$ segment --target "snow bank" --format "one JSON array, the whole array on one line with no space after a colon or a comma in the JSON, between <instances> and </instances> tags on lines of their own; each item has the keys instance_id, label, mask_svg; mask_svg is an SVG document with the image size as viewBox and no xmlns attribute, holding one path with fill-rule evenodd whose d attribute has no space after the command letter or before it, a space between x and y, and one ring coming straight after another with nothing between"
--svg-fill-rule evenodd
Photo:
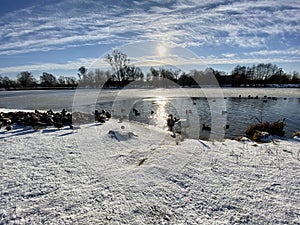
<instances>
[{"instance_id":1,"label":"snow bank","mask_svg":"<svg viewBox=\"0 0 300 225\"><path fill-rule=\"evenodd\" d=\"M176 224L300 224L300 195L299 188L300 160L299 139L290 140L278 139L270 143L258 144L245 139L239 142L232 140L217 141L185 140L176 145L176 141L165 131L154 127L124 121L120 123L114 119L103 125L93 124L81 125L81 129L74 131L66 128L61 130L50 128L37 132L31 129L17 128L11 131L0 130L0 157L1 181L0 224L7 224ZM110 135L109 130L126 137L120 141ZM134 135L127 136L131 131Z\"/></svg>"}]
</instances>

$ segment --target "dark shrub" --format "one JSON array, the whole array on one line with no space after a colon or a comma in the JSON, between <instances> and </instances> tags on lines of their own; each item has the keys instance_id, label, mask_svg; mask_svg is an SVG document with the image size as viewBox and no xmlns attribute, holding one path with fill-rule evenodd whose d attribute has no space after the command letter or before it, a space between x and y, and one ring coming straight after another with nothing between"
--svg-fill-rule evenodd
<instances>
[{"instance_id":1,"label":"dark shrub","mask_svg":"<svg viewBox=\"0 0 300 225\"><path fill-rule=\"evenodd\" d=\"M271 135L284 136L285 132L284 130L285 124L285 119L281 120L280 120L273 123L266 122L262 122L257 124L251 125L247 128L246 133L249 137L253 138L254 134L258 131L263 132L267 132Z\"/></svg>"}]
</instances>

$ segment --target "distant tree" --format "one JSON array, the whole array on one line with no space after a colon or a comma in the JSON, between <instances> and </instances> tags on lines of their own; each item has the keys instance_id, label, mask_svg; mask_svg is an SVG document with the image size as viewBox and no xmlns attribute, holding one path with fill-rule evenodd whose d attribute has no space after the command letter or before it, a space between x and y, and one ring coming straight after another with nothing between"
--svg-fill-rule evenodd
<instances>
[{"instance_id":1,"label":"distant tree","mask_svg":"<svg viewBox=\"0 0 300 225\"><path fill-rule=\"evenodd\" d=\"M235 67L232 72L233 84L233 86L241 86L239 85L244 84L244 86L246 86L247 80L247 68L245 66L241 66L239 65Z\"/></svg>"},{"instance_id":2,"label":"distant tree","mask_svg":"<svg viewBox=\"0 0 300 225\"><path fill-rule=\"evenodd\" d=\"M299 72L295 71L293 71L291 76L292 78L291 77L291 82L295 84L300 84L300 76Z\"/></svg>"},{"instance_id":3,"label":"distant tree","mask_svg":"<svg viewBox=\"0 0 300 225\"><path fill-rule=\"evenodd\" d=\"M10 78L6 76L2 77L0 74L0 88L3 88L7 90L12 88L16 88L17 86L16 81L10 79Z\"/></svg>"},{"instance_id":4,"label":"distant tree","mask_svg":"<svg viewBox=\"0 0 300 225\"><path fill-rule=\"evenodd\" d=\"M159 77L159 70L154 69L156 68L151 67L150 70L150 72L151 76L155 78L156 76L156 78Z\"/></svg>"},{"instance_id":5,"label":"distant tree","mask_svg":"<svg viewBox=\"0 0 300 225\"><path fill-rule=\"evenodd\" d=\"M53 87L57 85L57 81L55 76L49 73L45 72L44 71L41 77L40 75L40 82L41 86L46 87Z\"/></svg>"},{"instance_id":6,"label":"distant tree","mask_svg":"<svg viewBox=\"0 0 300 225\"><path fill-rule=\"evenodd\" d=\"M95 69L94 76L95 83L97 87L102 87L111 77L111 72L109 71L103 71L99 69Z\"/></svg>"},{"instance_id":7,"label":"distant tree","mask_svg":"<svg viewBox=\"0 0 300 225\"><path fill-rule=\"evenodd\" d=\"M151 66L150 71L148 75L148 79L151 80L151 84L155 86L156 87L160 86L159 85L159 74L160 76L159 70L156 69L152 67Z\"/></svg>"},{"instance_id":8,"label":"distant tree","mask_svg":"<svg viewBox=\"0 0 300 225\"><path fill-rule=\"evenodd\" d=\"M111 54L107 54L105 57L105 61L112 67L114 73L113 74L112 79L115 80L118 85L123 87L132 81L139 79L140 79L144 76L140 68L133 66L135 65L130 65L130 61L125 53L121 52L122 51L115 49Z\"/></svg>"},{"instance_id":9,"label":"distant tree","mask_svg":"<svg viewBox=\"0 0 300 225\"><path fill-rule=\"evenodd\" d=\"M202 71L197 70L193 69L195 70L191 70L189 73L191 77L195 80L201 80L204 75L204 72Z\"/></svg>"},{"instance_id":10,"label":"distant tree","mask_svg":"<svg viewBox=\"0 0 300 225\"><path fill-rule=\"evenodd\" d=\"M160 76L165 79L167 79L173 81L175 80L175 76L172 70L164 68L161 67L159 71L160 72Z\"/></svg>"},{"instance_id":11,"label":"distant tree","mask_svg":"<svg viewBox=\"0 0 300 225\"><path fill-rule=\"evenodd\" d=\"M269 63L268 64L260 63L254 67L255 72L254 73L255 78L259 80L266 80L270 77L277 74L278 75L283 73L283 71L281 67L280 69L277 65Z\"/></svg>"},{"instance_id":12,"label":"distant tree","mask_svg":"<svg viewBox=\"0 0 300 225\"><path fill-rule=\"evenodd\" d=\"M290 83L291 79L291 76L290 76L286 74L276 73L278 74L275 74L270 77L269 76L268 83L275 84L286 84Z\"/></svg>"},{"instance_id":13,"label":"distant tree","mask_svg":"<svg viewBox=\"0 0 300 225\"><path fill-rule=\"evenodd\" d=\"M179 80L177 79L181 76L179 75L183 75L182 70L180 69L178 69L173 72L174 78L175 80Z\"/></svg>"},{"instance_id":14,"label":"distant tree","mask_svg":"<svg viewBox=\"0 0 300 225\"><path fill-rule=\"evenodd\" d=\"M87 87L93 88L95 84L95 75L93 71L89 71L85 76L84 74L84 82Z\"/></svg>"},{"instance_id":15,"label":"distant tree","mask_svg":"<svg viewBox=\"0 0 300 225\"><path fill-rule=\"evenodd\" d=\"M79 78L80 81L82 79L85 74L86 76L87 70L85 67L86 66L81 66L78 70L79 74L78 72L77 74Z\"/></svg>"},{"instance_id":16,"label":"distant tree","mask_svg":"<svg viewBox=\"0 0 300 225\"><path fill-rule=\"evenodd\" d=\"M117 81L121 82L126 79L127 74L125 73L128 71L126 71L129 67L130 60L128 58L126 54L121 52L122 51L115 49L111 54L107 54L105 57L105 61L110 64L114 72L114 79L115 77Z\"/></svg>"},{"instance_id":17,"label":"distant tree","mask_svg":"<svg viewBox=\"0 0 300 225\"><path fill-rule=\"evenodd\" d=\"M66 78L63 76L59 76L59 79L58 77L57 82L58 86L63 87L67 86L66 85Z\"/></svg>"},{"instance_id":18,"label":"distant tree","mask_svg":"<svg viewBox=\"0 0 300 225\"><path fill-rule=\"evenodd\" d=\"M5 88L4 85L4 80L3 82L4 78L0 75L0 88Z\"/></svg>"},{"instance_id":19,"label":"distant tree","mask_svg":"<svg viewBox=\"0 0 300 225\"><path fill-rule=\"evenodd\" d=\"M22 72L17 75L17 81L23 88L36 86L36 80L30 72L26 71Z\"/></svg>"},{"instance_id":20,"label":"distant tree","mask_svg":"<svg viewBox=\"0 0 300 225\"><path fill-rule=\"evenodd\" d=\"M187 86L191 87L190 86L195 84L195 83L194 79L190 76L190 74L183 73L179 78L177 82L179 85L185 87L183 86Z\"/></svg>"},{"instance_id":21,"label":"distant tree","mask_svg":"<svg viewBox=\"0 0 300 225\"><path fill-rule=\"evenodd\" d=\"M76 87L77 85L77 81L75 77L65 77L66 83L67 86L70 87Z\"/></svg>"},{"instance_id":22,"label":"distant tree","mask_svg":"<svg viewBox=\"0 0 300 225\"><path fill-rule=\"evenodd\" d=\"M144 75L142 71L139 67L135 67L134 65L129 65L124 68L126 76L125 75L125 80L133 81L137 80L141 80L142 79Z\"/></svg>"}]
</instances>

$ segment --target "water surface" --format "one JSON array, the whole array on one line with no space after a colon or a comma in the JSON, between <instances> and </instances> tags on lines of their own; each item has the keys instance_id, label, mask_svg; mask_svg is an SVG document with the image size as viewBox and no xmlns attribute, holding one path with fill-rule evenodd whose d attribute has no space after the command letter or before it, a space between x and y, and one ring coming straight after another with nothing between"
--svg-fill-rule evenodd
<instances>
[{"instance_id":1,"label":"water surface","mask_svg":"<svg viewBox=\"0 0 300 225\"><path fill-rule=\"evenodd\" d=\"M247 127L251 124L256 123L260 120L272 122L286 118L286 135L289 136L294 132L300 130L300 118L299 114L300 102L300 89L294 88L225 88L221 89L215 88L193 88L189 89L183 88L175 88L173 89L134 89L112 90L79 89L75 90L39 90L17 91L0 91L0 108L25 109L38 109L42 110L51 109L60 111L64 108L70 111L82 111L91 113L96 109L101 109L113 111L113 115L119 118L124 118L162 127L166 127L166 118L170 113L179 118L187 119L186 109L192 112L188 114L190 125L187 129L189 136L195 138L214 134L231 138L243 135ZM202 124L212 127L213 132L202 131ZM137 110L138 114L134 113L133 108ZM227 124L229 129L222 128ZM272 97L275 99L269 99L266 97ZM254 98L258 95L258 99Z\"/></svg>"}]
</instances>

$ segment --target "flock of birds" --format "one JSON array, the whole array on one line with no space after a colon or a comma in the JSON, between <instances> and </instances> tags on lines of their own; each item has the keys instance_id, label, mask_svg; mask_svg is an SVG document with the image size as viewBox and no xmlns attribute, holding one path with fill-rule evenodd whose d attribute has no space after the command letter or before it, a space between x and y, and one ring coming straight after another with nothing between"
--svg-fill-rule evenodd
<instances>
[{"instance_id":1,"label":"flock of birds","mask_svg":"<svg viewBox=\"0 0 300 225\"><path fill-rule=\"evenodd\" d=\"M192 112L191 110L186 110L186 118L182 119L183 118L176 118L173 114L169 114L167 120L167 125L169 129L169 131L173 131L177 133L186 133L186 129L191 126L190 125L190 120L189 115L193 113ZM243 98L241 94L237 97L231 97L234 99L259 99L259 96L253 96L249 95L244 97ZM264 96L263 98L263 102L267 102L269 100L278 100L278 98L276 97ZM204 131L209 131L209 133L212 129L209 125L203 124L202 125L201 130ZM133 108L133 113L136 117L141 115L137 108ZM192 97L193 105L196 105L196 101L197 97ZM222 127L226 130L229 129L230 125L226 124ZM222 110L222 115L226 114L227 112L226 110ZM155 113L152 109L151 111L151 115ZM287 100L286 96L282 99ZM225 100L228 97L224 97ZM217 100L213 100L214 103ZM299 101L300 103L300 98Z\"/></svg>"},{"instance_id":2,"label":"flock of birds","mask_svg":"<svg viewBox=\"0 0 300 225\"><path fill-rule=\"evenodd\" d=\"M31 129L38 130L45 129L52 126L58 129L60 129L67 125L71 130L79 129L79 126L73 124L79 124L91 122L95 121L100 123L104 123L111 118L111 113L101 110L102 111L95 110L94 115L89 114L80 112L69 113L64 109L60 112L54 112L50 109L49 111L43 112L36 110L33 112L26 112L22 111L14 112L9 112L5 113L0 111L0 130L3 126L8 131L12 130L15 125L25 127L29 126L33 128Z\"/></svg>"},{"instance_id":3,"label":"flock of birds","mask_svg":"<svg viewBox=\"0 0 300 225\"><path fill-rule=\"evenodd\" d=\"M167 122L168 130L173 132L174 134L172 135L176 136L175 133L182 134L187 134L186 130L191 126L190 118L190 114L192 114L192 110L185 110L185 118L178 118L172 114L169 114L166 121ZM203 123L201 129L204 131L211 131L211 127ZM137 108L133 108L132 111L133 113L136 117L141 115ZM229 129L229 124L225 124L224 129ZM151 111L151 115L153 115L155 113L152 109ZM227 111L222 111L222 114L227 113Z\"/></svg>"},{"instance_id":4,"label":"flock of birds","mask_svg":"<svg viewBox=\"0 0 300 225\"><path fill-rule=\"evenodd\" d=\"M259 96L255 95L257 96L253 96L249 95L245 97L243 97L240 95L237 97L232 97L232 99L238 99L236 98L241 99L259 99ZM278 98L276 97L266 96L266 94L263 98L263 102L267 102L267 100L278 100ZM287 97L282 98L285 100L287 100ZM224 97L224 99L227 99L227 97ZM300 102L300 99L299 100Z\"/></svg>"},{"instance_id":5,"label":"flock of birds","mask_svg":"<svg viewBox=\"0 0 300 225\"><path fill-rule=\"evenodd\" d=\"M13 130L14 126L28 127L32 127L33 130L40 130L45 129L48 127L54 127L60 129L66 126L73 130L81 128L77 124L81 124L93 122L98 122L102 124L108 121L112 116L110 112L103 110L95 110L94 114L90 114L79 112L74 112L72 113L68 112L64 109L60 112L53 112L51 109L47 111L43 111L35 110L32 112L19 111L15 112L0 112L0 130L3 126L8 131ZM176 133L186 133L186 129L190 126L190 120L189 116L193 112L190 110L186 110L186 118L177 118L170 114L167 120L168 126L174 128ZM133 108L133 112L135 116L139 116L142 114L135 108ZM212 129L204 124L202 128L204 130L210 131ZM152 109L151 111L151 116L155 113Z\"/></svg>"}]
</instances>

